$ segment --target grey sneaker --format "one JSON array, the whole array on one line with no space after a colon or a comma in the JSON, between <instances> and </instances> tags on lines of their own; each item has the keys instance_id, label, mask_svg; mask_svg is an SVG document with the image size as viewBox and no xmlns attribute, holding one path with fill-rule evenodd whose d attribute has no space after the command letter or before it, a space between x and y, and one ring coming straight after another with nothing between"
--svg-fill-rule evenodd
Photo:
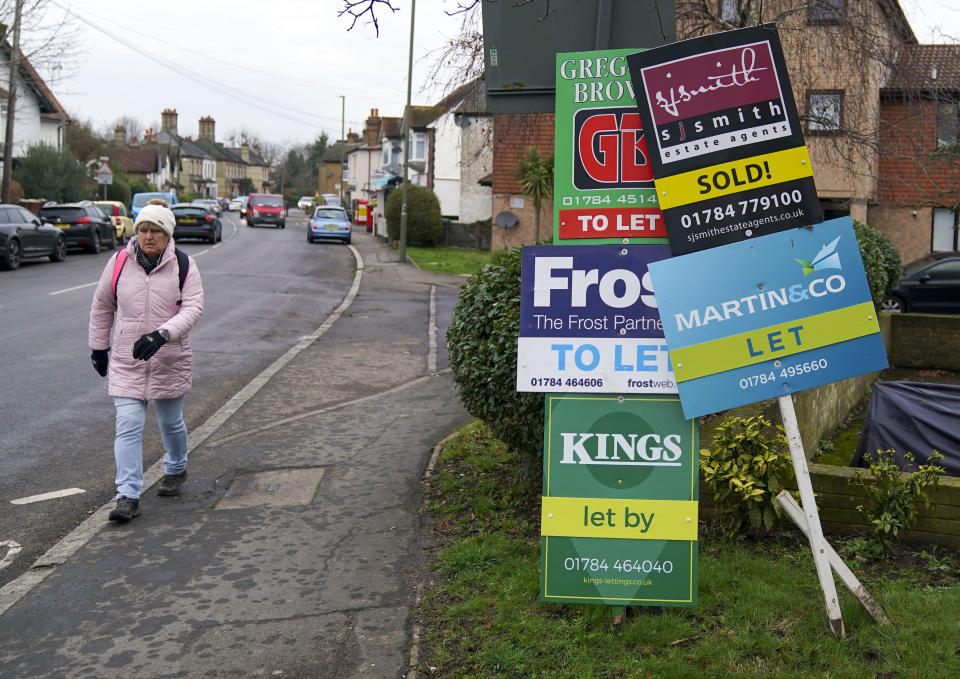
<instances>
[{"instance_id":1,"label":"grey sneaker","mask_svg":"<svg viewBox=\"0 0 960 679\"><path fill-rule=\"evenodd\" d=\"M179 494L183 483L187 477L187 473L185 470L178 474L170 475L166 475L162 478L161 483L157 492L158 496L175 496Z\"/></svg>"},{"instance_id":2,"label":"grey sneaker","mask_svg":"<svg viewBox=\"0 0 960 679\"><path fill-rule=\"evenodd\" d=\"M111 511L108 517L110 521L126 522L135 517L140 515L139 499L135 499L122 496L117 500L116 508Z\"/></svg>"}]
</instances>

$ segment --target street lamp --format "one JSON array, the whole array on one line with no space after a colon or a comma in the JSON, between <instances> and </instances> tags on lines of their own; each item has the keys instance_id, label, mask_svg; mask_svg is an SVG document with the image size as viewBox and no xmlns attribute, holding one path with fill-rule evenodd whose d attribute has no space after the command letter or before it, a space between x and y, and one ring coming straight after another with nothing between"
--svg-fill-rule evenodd
<instances>
[{"instance_id":1,"label":"street lamp","mask_svg":"<svg viewBox=\"0 0 960 679\"><path fill-rule=\"evenodd\" d=\"M407 94L403 128L403 172L402 199L399 242L399 258L401 263L406 262L407 216L407 191L409 159L411 108L412 64L413 58L415 14L415 0L411 0L411 15L407 83Z\"/></svg>"}]
</instances>

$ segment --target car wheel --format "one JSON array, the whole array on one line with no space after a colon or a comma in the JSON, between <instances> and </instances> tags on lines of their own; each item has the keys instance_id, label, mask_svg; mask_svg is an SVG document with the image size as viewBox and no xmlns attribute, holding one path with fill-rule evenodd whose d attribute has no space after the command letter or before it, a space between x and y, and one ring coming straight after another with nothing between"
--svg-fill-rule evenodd
<instances>
[{"instance_id":1,"label":"car wheel","mask_svg":"<svg viewBox=\"0 0 960 679\"><path fill-rule=\"evenodd\" d=\"M216 242L222 242L222 227L218 227L216 233Z\"/></svg>"},{"instance_id":2,"label":"car wheel","mask_svg":"<svg viewBox=\"0 0 960 679\"><path fill-rule=\"evenodd\" d=\"M351 238L348 238L344 240L344 244L346 245L350 245L351 243Z\"/></svg>"},{"instance_id":3,"label":"car wheel","mask_svg":"<svg viewBox=\"0 0 960 679\"><path fill-rule=\"evenodd\" d=\"M893 313L902 313L907 311L906 304L901 298L896 296L892 296L882 301L878 310Z\"/></svg>"},{"instance_id":4,"label":"car wheel","mask_svg":"<svg viewBox=\"0 0 960 679\"><path fill-rule=\"evenodd\" d=\"M281 222L280 227L281 229L285 229L285 221L283 222Z\"/></svg>"},{"instance_id":5,"label":"car wheel","mask_svg":"<svg viewBox=\"0 0 960 679\"><path fill-rule=\"evenodd\" d=\"M92 239L91 243L87 247L87 251L92 254L99 254L101 250L101 239L99 231L95 230L92 234Z\"/></svg>"},{"instance_id":6,"label":"car wheel","mask_svg":"<svg viewBox=\"0 0 960 679\"><path fill-rule=\"evenodd\" d=\"M106 249L111 250L116 250L116 242L115 231L111 228L109 231L109 238L106 244Z\"/></svg>"},{"instance_id":7,"label":"car wheel","mask_svg":"<svg viewBox=\"0 0 960 679\"><path fill-rule=\"evenodd\" d=\"M19 241L11 239L7 244L7 251L5 255L0 256L0 269L7 270L14 270L18 268L21 262L22 251Z\"/></svg>"},{"instance_id":8,"label":"car wheel","mask_svg":"<svg viewBox=\"0 0 960 679\"><path fill-rule=\"evenodd\" d=\"M65 260L67 252L65 239L62 236L57 238L57 239L54 251L48 256L52 262L61 262Z\"/></svg>"}]
</instances>

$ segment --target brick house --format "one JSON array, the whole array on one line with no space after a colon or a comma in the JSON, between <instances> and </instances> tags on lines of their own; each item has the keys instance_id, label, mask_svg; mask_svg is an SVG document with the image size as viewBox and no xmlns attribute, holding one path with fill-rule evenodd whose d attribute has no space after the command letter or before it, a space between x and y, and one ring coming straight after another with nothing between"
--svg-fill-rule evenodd
<instances>
[{"instance_id":1,"label":"brick house","mask_svg":"<svg viewBox=\"0 0 960 679\"><path fill-rule=\"evenodd\" d=\"M826 219L843 215L884 228L882 204L886 197L879 189L885 170L881 165L881 152L885 144L880 128L881 92L898 55L916 47L917 41L897 0L820 0L814 4L797 0L768 0L762 4L752 0L676 0L677 39L757 24L757 20L777 22L793 90L815 172L816 185ZM507 248L533 242L533 211L513 175L528 146L533 145L546 157L554 148L554 117L552 113L495 115L494 134L493 215L507 209L518 217L518 226L506 229L493 225L492 248ZM552 206L543 206L541 229L545 218L550 233ZM756 15L762 6L763 17Z\"/></svg>"},{"instance_id":2,"label":"brick house","mask_svg":"<svg viewBox=\"0 0 960 679\"><path fill-rule=\"evenodd\" d=\"M878 205L870 209L870 223L888 234L906 263L932 251L960 250L958 239L958 221L960 217L960 147L958 143L958 103L960 99L960 45L904 45L880 97L881 150Z\"/></svg>"}]
</instances>

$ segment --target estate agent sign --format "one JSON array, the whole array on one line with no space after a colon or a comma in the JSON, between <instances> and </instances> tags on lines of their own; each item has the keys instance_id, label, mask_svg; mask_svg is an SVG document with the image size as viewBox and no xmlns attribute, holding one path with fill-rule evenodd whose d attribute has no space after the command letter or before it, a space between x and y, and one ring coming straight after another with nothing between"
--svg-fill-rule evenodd
<instances>
[{"instance_id":1,"label":"estate agent sign","mask_svg":"<svg viewBox=\"0 0 960 679\"><path fill-rule=\"evenodd\" d=\"M521 296L518 353L517 390L529 392L614 393L677 393L648 268L649 263L671 256L667 245L613 246L609 245L573 246L565 247L549 246L531 246L523 248L521 266Z\"/></svg>"},{"instance_id":2,"label":"estate agent sign","mask_svg":"<svg viewBox=\"0 0 960 679\"><path fill-rule=\"evenodd\" d=\"M633 243L640 239L646 242L666 243L666 232L657 200L646 143L627 66L626 56L636 49L611 50L557 54L554 204L554 238L556 243Z\"/></svg>"},{"instance_id":3,"label":"estate agent sign","mask_svg":"<svg viewBox=\"0 0 960 679\"><path fill-rule=\"evenodd\" d=\"M653 263L650 268L685 416L691 418L887 368L887 360L851 220L847 217L818 224L808 229L797 229Z\"/></svg>"},{"instance_id":4,"label":"estate agent sign","mask_svg":"<svg viewBox=\"0 0 960 679\"><path fill-rule=\"evenodd\" d=\"M673 254L678 255L822 221L813 176L776 29L769 25L704 36L629 55L628 60L640 117L650 155L657 192Z\"/></svg>"},{"instance_id":5,"label":"estate agent sign","mask_svg":"<svg viewBox=\"0 0 960 679\"><path fill-rule=\"evenodd\" d=\"M544 478L541 530L541 598L547 601L626 605L694 606L697 592L698 423L684 419L676 396L594 396L550 393L546 398Z\"/></svg>"}]
</instances>

